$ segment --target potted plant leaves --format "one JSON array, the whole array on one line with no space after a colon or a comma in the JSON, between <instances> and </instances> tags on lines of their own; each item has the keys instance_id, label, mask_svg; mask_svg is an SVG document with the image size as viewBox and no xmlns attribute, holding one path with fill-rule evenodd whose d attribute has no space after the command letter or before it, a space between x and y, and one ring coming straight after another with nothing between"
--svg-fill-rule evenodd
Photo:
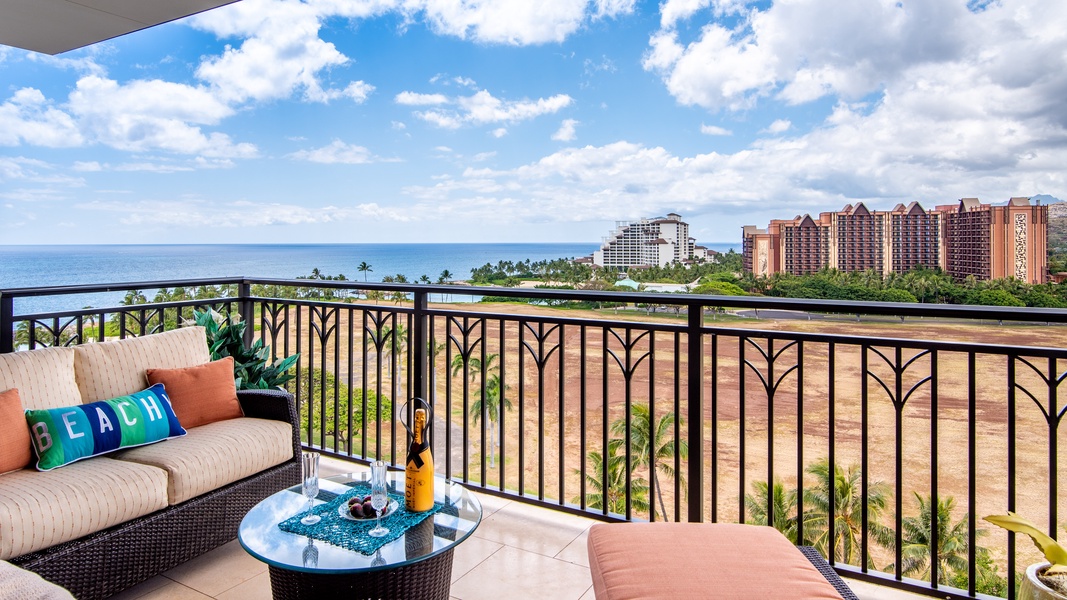
<instances>
[{"instance_id":1,"label":"potted plant leaves","mask_svg":"<svg viewBox=\"0 0 1067 600\"><path fill-rule=\"evenodd\" d=\"M1037 547L1041 550L1048 562L1030 565L1016 595L1017 600L1067 600L1067 549L1042 531L1032 523L1009 511L1006 515L992 515L985 517L986 521L1011 531L1028 535Z\"/></svg>"},{"instance_id":2,"label":"potted plant leaves","mask_svg":"<svg viewBox=\"0 0 1067 600\"><path fill-rule=\"evenodd\" d=\"M244 344L244 333L247 323L241 320L233 321L230 315L223 316L215 311L193 311L196 324L205 327L212 360L218 360L231 355L234 359L234 376L237 389L266 389L282 386L294 377L289 371L299 358L299 353L270 362L270 347L263 344L262 340L258 339L249 347Z\"/></svg>"}]
</instances>

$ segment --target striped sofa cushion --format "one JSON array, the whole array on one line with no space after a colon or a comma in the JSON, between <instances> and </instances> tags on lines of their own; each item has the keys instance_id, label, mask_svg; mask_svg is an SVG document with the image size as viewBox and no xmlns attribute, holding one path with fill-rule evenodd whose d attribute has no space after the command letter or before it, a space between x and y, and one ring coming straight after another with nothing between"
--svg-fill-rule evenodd
<instances>
[{"instance_id":1,"label":"striped sofa cushion","mask_svg":"<svg viewBox=\"0 0 1067 600\"><path fill-rule=\"evenodd\" d=\"M50 409L81 403L81 395L75 379L74 366L75 349L71 348L62 347L41 349L5 354L0 354L0 391L17 389L24 409Z\"/></svg>"},{"instance_id":2,"label":"striped sofa cushion","mask_svg":"<svg viewBox=\"0 0 1067 600\"><path fill-rule=\"evenodd\" d=\"M282 463L293 457L292 426L286 422L242 417L212 423L189 429L184 437L171 439L163 443L126 450L110 455L116 459L141 463L162 469L167 473L169 482L168 495L170 505L177 504Z\"/></svg>"},{"instance_id":3,"label":"striped sofa cushion","mask_svg":"<svg viewBox=\"0 0 1067 600\"><path fill-rule=\"evenodd\" d=\"M156 511L167 506L167 477L165 472L150 466L99 457L90 460L78 462L54 471L40 472L27 469L0 475L0 559L8 559L81 537Z\"/></svg>"},{"instance_id":4,"label":"striped sofa cushion","mask_svg":"<svg viewBox=\"0 0 1067 600\"><path fill-rule=\"evenodd\" d=\"M145 371L150 368L167 369L183 368L202 364L211 361L204 328L198 326L182 328L162 333L115 341L76 346L73 362L77 385L81 390L82 403L86 403L123 396L140 391L148 387Z\"/></svg>"}]
</instances>

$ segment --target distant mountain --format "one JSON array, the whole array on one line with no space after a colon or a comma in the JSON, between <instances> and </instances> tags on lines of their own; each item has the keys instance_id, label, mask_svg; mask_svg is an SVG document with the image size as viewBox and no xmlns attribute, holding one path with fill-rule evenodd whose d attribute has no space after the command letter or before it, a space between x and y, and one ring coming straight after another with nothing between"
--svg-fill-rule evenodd
<instances>
[{"instance_id":1,"label":"distant mountain","mask_svg":"<svg viewBox=\"0 0 1067 600\"><path fill-rule=\"evenodd\" d=\"M1041 194L1030 197L1034 204L1051 205L1067 203L1067 201L1062 200L1047 194ZM993 202L992 205L997 206L1006 206L1011 201L1009 200L1001 202Z\"/></svg>"}]
</instances>

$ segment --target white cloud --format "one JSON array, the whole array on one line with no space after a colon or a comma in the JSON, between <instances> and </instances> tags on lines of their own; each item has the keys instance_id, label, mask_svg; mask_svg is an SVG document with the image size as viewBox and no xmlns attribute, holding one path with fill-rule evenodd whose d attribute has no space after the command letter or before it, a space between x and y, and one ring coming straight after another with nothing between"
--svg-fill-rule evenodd
<instances>
[{"instance_id":1,"label":"white cloud","mask_svg":"<svg viewBox=\"0 0 1067 600\"><path fill-rule=\"evenodd\" d=\"M222 38L244 38L239 46L228 46L221 55L205 57L196 71L197 77L212 86L221 99L233 103L288 98L296 92L302 92L302 99L311 102L325 102L347 96L361 102L360 94L369 92L361 81L342 90L329 87L322 80L322 72L347 64L350 60L332 44L321 39L319 33L324 19L333 15L363 17L375 14L388 7L356 3L325 2L307 3L284 0L246 0L198 15L189 21L195 27L211 32Z\"/></svg>"},{"instance_id":2,"label":"white cloud","mask_svg":"<svg viewBox=\"0 0 1067 600\"><path fill-rule=\"evenodd\" d=\"M104 167L98 161L75 161L72 168L76 171L85 172L98 172L102 171Z\"/></svg>"},{"instance_id":3,"label":"white cloud","mask_svg":"<svg viewBox=\"0 0 1067 600\"><path fill-rule=\"evenodd\" d=\"M244 201L226 202L211 202L203 200L170 199L166 200L118 201L94 201L76 204L74 208L92 212L113 213L120 224L151 228L174 227L217 228L232 228L281 225L321 224L346 220L374 210L359 208L342 208L334 206L313 207L289 204Z\"/></svg>"},{"instance_id":4,"label":"white cloud","mask_svg":"<svg viewBox=\"0 0 1067 600\"><path fill-rule=\"evenodd\" d=\"M84 140L76 124L70 115L54 107L39 90L32 88L22 88L14 93L9 100L0 105L0 146L16 146L23 143L48 147L72 147L81 145Z\"/></svg>"},{"instance_id":5,"label":"white cloud","mask_svg":"<svg viewBox=\"0 0 1067 600\"><path fill-rule=\"evenodd\" d=\"M551 136L551 139L558 141L572 141L576 139L576 126L579 121L572 119L565 119L561 124L560 128Z\"/></svg>"},{"instance_id":6,"label":"white cloud","mask_svg":"<svg viewBox=\"0 0 1067 600\"><path fill-rule=\"evenodd\" d=\"M420 12L435 31L441 34L487 43L525 45L561 42L576 31L587 21L633 13L633 0L519 0L483 0L476 2L449 0L402 0L402 4L411 18Z\"/></svg>"},{"instance_id":7,"label":"white cloud","mask_svg":"<svg viewBox=\"0 0 1067 600\"><path fill-rule=\"evenodd\" d=\"M498 128L491 131L490 133L493 137L497 138L501 138L507 135L508 131L506 128Z\"/></svg>"},{"instance_id":8,"label":"white cloud","mask_svg":"<svg viewBox=\"0 0 1067 600\"><path fill-rule=\"evenodd\" d=\"M555 113L571 104L573 100L569 95L561 94L535 100L503 100L495 97L485 89L470 96L463 96L450 99L445 98L445 103L450 106L415 112L415 116L441 128L457 129L465 125L480 125L500 123L513 123L533 119L542 115Z\"/></svg>"},{"instance_id":9,"label":"white cloud","mask_svg":"<svg viewBox=\"0 0 1067 600\"><path fill-rule=\"evenodd\" d=\"M259 152L253 144L235 143L228 135L216 132L206 133L193 124L215 124L233 113L232 109L204 88L155 80L139 80L124 84L94 76L81 78L69 99L70 112L78 119L80 128L93 140L121 150L136 152L158 150L211 157L255 157Z\"/></svg>"},{"instance_id":10,"label":"white cloud","mask_svg":"<svg viewBox=\"0 0 1067 600\"><path fill-rule=\"evenodd\" d=\"M369 95L375 90L375 86L366 83L362 81L351 82L341 93L341 96L350 98L357 103L361 103L365 102Z\"/></svg>"},{"instance_id":11,"label":"white cloud","mask_svg":"<svg viewBox=\"0 0 1067 600\"><path fill-rule=\"evenodd\" d=\"M702 134L714 136L728 136L733 135L731 131L722 127L702 124L700 129Z\"/></svg>"},{"instance_id":12,"label":"white cloud","mask_svg":"<svg viewBox=\"0 0 1067 600\"><path fill-rule=\"evenodd\" d=\"M408 91L404 91L396 95L395 100L396 104L414 106L438 105L447 103L449 100L444 94L424 94Z\"/></svg>"},{"instance_id":13,"label":"white cloud","mask_svg":"<svg viewBox=\"0 0 1067 600\"><path fill-rule=\"evenodd\" d=\"M289 154L288 158L324 164L364 164L377 161L371 152L365 147L348 144L336 139L327 146L311 150L303 150Z\"/></svg>"},{"instance_id":14,"label":"white cloud","mask_svg":"<svg viewBox=\"0 0 1067 600\"><path fill-rule=\"evenodd\" d=\"M773 122L765 129L762 132L774 134L779 134L787 131L792 127L792 123L787 119L778 119Z\"/></svg>"}]
</instances>

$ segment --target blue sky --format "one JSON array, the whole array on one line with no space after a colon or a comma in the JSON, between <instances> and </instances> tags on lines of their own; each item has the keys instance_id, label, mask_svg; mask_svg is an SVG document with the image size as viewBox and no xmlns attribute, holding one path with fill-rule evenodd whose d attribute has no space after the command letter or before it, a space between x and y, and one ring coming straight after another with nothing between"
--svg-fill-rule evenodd
<instances>
[{"instance_id":1,"label":"blue sky","mask_svg":"<svg viewBox=\"0 0 1067 600\"><path fill-rule=\"evenodd\" d=\"M1067 198L1067 3L1057 0L792 0L788 1L704 0L307 0L243 0L232 5L55 57L0 46L0 243L403 242L597 242L617 221L679 212L699 242L737 242L741 226L865 201L878 209L917 199L927 207L974 195L990 202L1040 194Z\"/></svg>"}]
</instances>

